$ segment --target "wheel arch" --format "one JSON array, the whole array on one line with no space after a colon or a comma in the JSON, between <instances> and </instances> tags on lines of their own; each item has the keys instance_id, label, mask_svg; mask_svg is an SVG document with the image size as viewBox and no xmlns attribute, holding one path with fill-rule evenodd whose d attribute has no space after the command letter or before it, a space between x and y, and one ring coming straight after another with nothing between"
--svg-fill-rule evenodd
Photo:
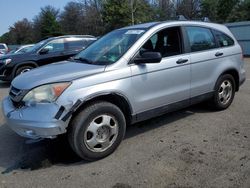
<instances>
[{"instance_id":1,"label":"wheel arch","mask_svg":"<svg viewBox=\"0 0 250 188\"><path fill-rule=\"evenodd\" d=\"M16 65L14 68L13 73L13 77L16 73L17 69L23 66L31 66L35 68L39 66L38 65L36 62L32 61L24 61L26 62L22 62L17 64Z\"/></svg>"},{"instance_id":2,"label":"wheel arch","mask_svg":"<svg viewBox=\"0 0 250 188\"><path fill-rule=\"evenodd\" d=\"M71 119L77 114L85 108L90 105L98 101L104 101L109 102L115 105L119 108L120 108L124 115L126 120L127 124L130 124L132 121L132 114L133 112L132 107L127 97L120 93L116 92L106 92L108 93L103 93L95 95L89 97L81 103L73 113Z\"/></svg>"},{"instance_id":3,"label":"wheel arch","mask_svg":"<svg viewBox=\"0 0 250 188\"><path fill-rule=\"evenodd\" d=\"M239 79L239 74L237 70L233 68L229 69L225 71L221 74L220 75L218 78L218 79L223 75L227 74L232 75L235 81L236 86L235 91L239 91L239 84L240 86ZM216 85L215 86L216 88Z\"/></svg>"}]
</instances>

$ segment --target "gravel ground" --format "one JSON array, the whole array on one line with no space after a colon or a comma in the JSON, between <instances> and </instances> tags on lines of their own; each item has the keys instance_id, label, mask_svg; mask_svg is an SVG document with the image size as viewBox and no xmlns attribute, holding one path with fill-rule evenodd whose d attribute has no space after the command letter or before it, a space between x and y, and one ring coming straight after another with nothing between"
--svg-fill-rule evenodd
<instances>
[{"instance_id":1,"label":"gravel ground","mask_svg":"<svg viewBox=\"0 0 250 188\"><path fill-rule=\"evenodd\" d=\"M172 188L203 187L235 187L250 188L250 74L250 59L246 59L247 80L236 95L233 103L230 108L224 111L217 112L213 111L208 107L202 104L194 106L128 127L125 139L117 150L111 156L96 162L86 162L81 160L71 151L64 138L60 138L53 140L46 140L35 143L20 137L10 130L4 123L3 117L0 114L0 187L18 187L22 188L27 187L98 187L128 188L133 187L168 187ZM7 95L9 84L0 82L0 100Z\"/></svg>"}]
</instances>

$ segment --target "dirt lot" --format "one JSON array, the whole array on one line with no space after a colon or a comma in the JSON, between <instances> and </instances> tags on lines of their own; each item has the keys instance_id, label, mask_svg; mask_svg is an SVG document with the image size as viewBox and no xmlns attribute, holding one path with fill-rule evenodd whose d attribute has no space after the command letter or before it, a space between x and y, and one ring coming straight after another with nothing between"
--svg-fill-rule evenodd
<instances>
[{"instance_id":1,"label":"dirt lot","mask_svg":"<svg viewBox=\"0 0 250 188\"><path fill-rule=\"evenodd\" d=\"M231 107L227 110L219 112L214 112L210 108L203 105L198 105L138 124L128 127L126 137L116 152L110 156L102 160L90 163L80 160L70 149L63 139L47 140L36 143L31 143L30 141L20 137L10 130L4 123L3 117L0 114L0 187L55 187L109 187L118 188L141 187L218 187L237 187L250 188L250 75L247 74L247 80L236 95L235 99ZM4 83L0 83L0 100L7 95L9 85ZM248 73L250 72L250 59L246 59L246 68Z\"/></svg>"}]
</instances>

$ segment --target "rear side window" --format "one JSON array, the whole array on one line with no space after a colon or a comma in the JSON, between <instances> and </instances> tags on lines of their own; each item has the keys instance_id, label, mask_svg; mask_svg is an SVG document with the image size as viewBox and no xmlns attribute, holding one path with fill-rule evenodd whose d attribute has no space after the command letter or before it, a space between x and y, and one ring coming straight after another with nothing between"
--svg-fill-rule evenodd
<instances>
[{"instance_id":1,"label":"rear side window","mask_svg":"<svg viewBox=\"0 0 250 188\"><path fill-rule=\"evenodd\" d=\"M95 39L91 39L85 38L87 39L79 38L69 38L68 40L67 38L66 47L67 49L72 50L79 50L84 49L95 41L96 41Z\"/></svg>"},{"instance_id":2,"label":"rear side window","mask_svg":"<svg viewBox=\"0 0 250 188\"><path fill-rule=\"evenodd\" d=\"M0 44L0 49L5 49L5 46Z\"/></svg>"},{"instance_id":3,"label":"rear side window","mask_svg":"<svg viewBox=\"0 0 250 188\"><path fill-rule=\"evenodd\" d=\"M233 46L234 44L234 40L232 38L225 34L219 31L215 30L212 32L214 32L216 39L217 40L220 47L222 47Z\"/></svg>"},{"instance_id":4,"label":"rear side window","mask_svg":"<svg viewBox=\"0 0 250 188\"><path fill-rule=\"evenodd\" d=\"M78 38L69 38L71 39L67 39L66 45L69 50L77 50L82 49L86 46L85 41L84 39Z\"/></svg>"},{"instance_id":5,"label":"rear side window","mask_svg":"<svg viewBox=\"0 0 250 188\"><path fill-rule=\"evenodd\" d=\"M191 50L191 52L193 52L207 50L211 49L216 48L216 45L214 37L210 29L201 27L196 27L190 26L192 27L186 27L187 34L189 39Z\"/></svg>"}]
</instances>

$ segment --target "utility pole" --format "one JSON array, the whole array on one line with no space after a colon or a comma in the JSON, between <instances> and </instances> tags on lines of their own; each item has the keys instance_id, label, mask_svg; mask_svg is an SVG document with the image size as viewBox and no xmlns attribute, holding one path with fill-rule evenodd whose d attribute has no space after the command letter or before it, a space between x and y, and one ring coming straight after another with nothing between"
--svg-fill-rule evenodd
<instances>
[{"instance_id":1,"label":"utility pole","mask_svg":"<svg viewBox=\"0 0 250 188\"><path fill-rule=\"evenodd\" d=\"M134 10L133 6L134 2L133 1L135 0L130 0L131 10L131 21L133 26L134 24Z\"/></svg>"}]
</instances>

